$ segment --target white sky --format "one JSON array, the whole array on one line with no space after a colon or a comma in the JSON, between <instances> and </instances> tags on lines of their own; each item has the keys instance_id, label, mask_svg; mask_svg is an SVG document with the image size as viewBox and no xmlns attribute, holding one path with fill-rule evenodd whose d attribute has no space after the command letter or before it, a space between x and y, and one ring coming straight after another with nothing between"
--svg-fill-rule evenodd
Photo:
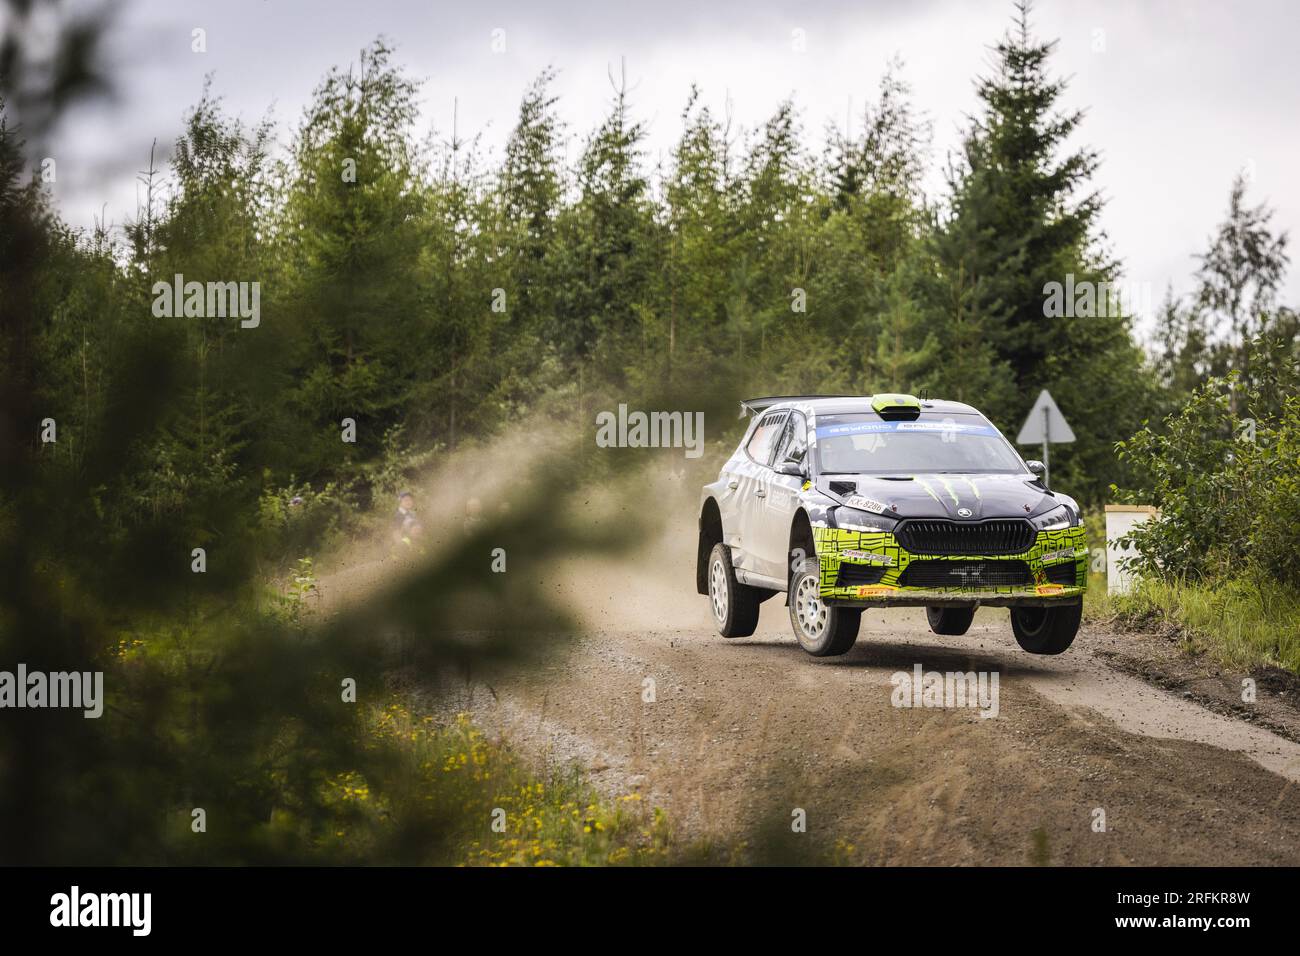
<instances>
[{"instance_id":1,"label":"white sky","mask_svg":"<svg viewBox=\"0 0 1300 956\"><path fill-rule=\"evenodd\" d=\"M610 101L608 74L625 57L634 110L650 123L650 155L667 154L680 130L679 115L693 81L718 116L730 97L735 126L756 126L789 94L801 108L810 147L819 150L826 122L844 123L850 105L856 123L890 56L901 55L917 106L935 125L930 189L938 194L945 153L957 146L966 116L976 108L973 79L987 70L989 47L1010 26L1011 3L865 0L798 3L664 0L626 4L541 0L430 2L426 0L136 0L124 4L109 35L109 64L118 95L69 114L52 149L59 166L54 194L66 220L86 227L102 216L119 225L136 210L135 172L144 167L154 137L165 156L208 72L227 109L251 124L271 110L285 143L322 74L332 65L349 63L379 33L397 45L396 60L423 81L424 126L447 134L457 98L461 135L481 132L483 146L498 157L526 85L549 63L560 71L555 90L575 141L598 123ZM1039 0L1031 17L1037 36L1060 39L1053 70L1071 79L1064 105L1088 110L1077 141L1100 150L1103 162L1095 181L1108 200L1103 222L1112 249L1155 308L1169 283L1180 293L1190 288L1195 259L1225 211L1232 176L1243 168L1251 174L1250 200L1275 206L1274 227L1295 234L1300 214L1300 65L1300 4L1277 0L1238 3ZM1288 277L1285 301L1300 302L1299 264ZM191 29L207 29L207 53L191 52ZM493 53L492 30L505 30L506 50ZM792 50L794 29L805 31L806 53Z\"/></svg>"}]
</instances>

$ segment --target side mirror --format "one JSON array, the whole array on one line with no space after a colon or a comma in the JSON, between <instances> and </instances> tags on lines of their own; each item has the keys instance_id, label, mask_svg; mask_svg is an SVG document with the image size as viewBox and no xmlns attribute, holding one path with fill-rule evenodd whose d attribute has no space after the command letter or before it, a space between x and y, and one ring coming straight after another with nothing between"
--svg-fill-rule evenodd
<instances>
[{"instance_id":1,"label":"side mirror","mask_svg":"<svg viewBox=\"0 0 1300 956\"><path fill-rule=\"evenodd\" d=\"M1038 460L1027 460L1025 463L1028 468L1036 477L1039 481L1043 481L1046 472L1046 468L1043 462Z\"/></svg>"},{"instance_id":2,"label":"side mirror","mask_svg":"<svg viewBox=\"0 0 1300 956\"><path fill-rule=\"evenodd\" d=\"M787 458L775 466L775 471L779 474L797 477L806 477L806 473L804 465L800 462L791 458Z\"/></svg>"}]
</instances>

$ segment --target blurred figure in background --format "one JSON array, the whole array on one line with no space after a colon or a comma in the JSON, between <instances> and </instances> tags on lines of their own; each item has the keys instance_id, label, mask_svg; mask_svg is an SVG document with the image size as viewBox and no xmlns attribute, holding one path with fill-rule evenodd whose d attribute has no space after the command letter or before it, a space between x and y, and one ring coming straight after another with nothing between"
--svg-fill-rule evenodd
<instances>
[{"instance_id":1,"label":"blurred figure in background","mask_svg":"<svg viewBox=\"0 0 1300 956\"><path fill-rule=\"evenodd\" d=\"M393 535L396 543L411 544L412 540L420 536L423 530L414 508L414 498L411 491L402 491L398 497L398 507L394 516L393 529Z\"/></svg>"},{"instance_id":2,"label":"blurred figure in background","mask_svg":"<svg viewBox=\"0 0 1300 956\"><path fill-rule=\"evenodd\" d=\"M465 508L464 531L468 534L472 534L476 528L482 521L482 504L479 498L472 497L467 500Z\"/></svg>"}]
</instances>

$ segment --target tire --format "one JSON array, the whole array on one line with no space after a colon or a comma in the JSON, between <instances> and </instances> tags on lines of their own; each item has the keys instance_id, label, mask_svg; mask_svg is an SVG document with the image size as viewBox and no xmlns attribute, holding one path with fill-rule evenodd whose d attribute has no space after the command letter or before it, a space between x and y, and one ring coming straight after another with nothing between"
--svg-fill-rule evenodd
<instances>
[{"instance_id":1,"label":"tire","mask_svg":"<svg viewBox=\"0 0 1300 956\"><path fill-rule=\"evenodd\" d=\"M928 624L932 632L941 635L959 636L965 634L971 625L975 611L975 607L939 607L931 606L926 608Z\"/></svg>"},{"instance_id":2,"label":"tire","mask_svg":"<svg viewBox=\"0 0 1300 956\"><path fill-rule=\"evenodd\" d=\"M815 657L837 656L846 653L854 646L860 626L862 610L839 607L828 607L822 603L819 594L820 575L817 566L807 561L806 566L796 571L791 578L789 605L789 615L795 635L803 649Z\"/></svg>"},{"instance_id":3,"label":"tire","mask_svg":"<svg viewBox=\"0 0 1300 956\"><path fill-rule=\"evenodd\" d=\"M1081 619L1082 602L1061 606L1040 606L1011 608L1011 622L1014 635L1022 649L1032 654L1049 655L1060 654L1070 647L1077 633Z\"/></svg>"},{"instance_id":4,"label":"tire","mask_svg":"<svg viewBox=\"0 0 1300 956\"><path fill-rule=\"evenodd\" d=\"M722 543L717 543L710 554L708 569L709 597L715 623L720 634L727 638L747 637L753 634L757 626L759 614L759 605L764 596L760 589L745 585L737 581L731 560L729 547Z\"/></svg>"}]
</instances>

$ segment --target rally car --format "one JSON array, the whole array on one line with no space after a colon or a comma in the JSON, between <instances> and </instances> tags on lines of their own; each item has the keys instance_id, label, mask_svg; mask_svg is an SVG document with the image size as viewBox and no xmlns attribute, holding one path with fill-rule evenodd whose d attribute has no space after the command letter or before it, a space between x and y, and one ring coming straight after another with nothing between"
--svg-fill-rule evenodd
<instances>
[{"instance_id":1,"label":"rally car","mask_svg":"<svg viewBox=\"0 0 1300 956\"><path fill-rule=\"evenodd\" d=\"M1024 460L988 418L967 404L892 394L868 396L785 396L743 401L741 413L753 416L743 438L716 481L704 486L700 511L696 585L709 598L717 628L724 637L746 637L755 631L761 602L784 592L793 630L801 646L814 657L844 654L855 644L862 612L866 607L925 606L930 629L945 636L965 634L979 605L1009 607L1014 638L1030 654L1059 654L1071 646L1079 626L1087 572L1085 534L1077 501L1045 486L1043 464Z\"/></svg>"}]
</instances>

